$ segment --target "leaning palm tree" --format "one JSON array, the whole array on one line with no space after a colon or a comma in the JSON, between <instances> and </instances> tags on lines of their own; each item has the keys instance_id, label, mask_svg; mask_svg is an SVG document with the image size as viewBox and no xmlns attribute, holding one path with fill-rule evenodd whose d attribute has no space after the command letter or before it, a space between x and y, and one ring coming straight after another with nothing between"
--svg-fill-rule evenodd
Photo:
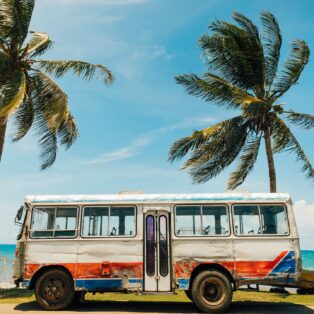
<instances>
[{"instance_id":1,"label":"leaning palm tree","mask_svg":"<svg viewBox=\"0 0 314 314\"><path fill-rule=\"evenodd\" d=\"M235 109L239 115L194 133L177 141L172 145L169 155L170 162L189 155L183 166L189 170L193 180L197 183L206 182L217 175L234 161L238 159L238 165L228 181L228 189L234 189L243 183L256 162L262 139L265 143L268 165L271 192L276 192L276 175L273 154L285 151L296 152L297 159L303 162L302 169L310 179L314 177L314 170L308 158L289 127L290 122L306 129L314 127L314 115L299 113L287 109L285 104L279 102L280 97L296 83L309 59L310 50L303 40L293 40L291 51L281 70L277 70L279 62L282 39L280 29L275 17L270 12L261 12L260 17L263 28L262 35L250 19L239 13L233 13L235 24L222 21L215 21L209 27L211 34L203 36L198 40L209 70L200 77L194 74L180 75L176 77L177 83L183 85L189 94L200 97L230 110Z\"/></svg>"},{"instance_id":2,"label":"leaning palm tree","mask_svg":"<svg viewBox=\"0 0 314 314\"><path fill-rule=\"evenodd\" d=\"M31 37L29 41L26 40L35 0L0 0L0 125L0 160L2 155L6 129L9 119L13 118L13 140L17 141L24 137L32 126L38 135L42 162L41 168L45 169L53 164L56 158L58 143L69 148L75 140L78 134L74 118L69 111L67 95L62 90L48 75L59 78L70 71L84 79L89 80L100 75L104 77L104 83L109 83L114 79L111 73L105 66L91 64L80 61L52 61L37 59L51 47L52 43L48 35L42 32L30 32Z\"/></svg>"}]
</instances>

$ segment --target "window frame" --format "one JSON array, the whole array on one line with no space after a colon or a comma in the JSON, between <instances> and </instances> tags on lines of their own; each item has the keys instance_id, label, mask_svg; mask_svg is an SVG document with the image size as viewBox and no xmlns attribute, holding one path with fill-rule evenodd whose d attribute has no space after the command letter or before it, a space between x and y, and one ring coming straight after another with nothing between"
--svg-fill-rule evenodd
<instances>
[{"instance_id":1,"label":"window frame","mask_svg":"<svg viewBox=\"0 0 314 314\"><path fill-rule=\"evenodd\" d=\"M155 260L158 258L158 254L157 250L153 248L154 273L148 273L147 268L147 243L147 221L149 216L153 217L153 241L155 242L157 239L156 221L156 217L153 214L149 213L149 214L143 217L144 219L145 228L143 228L143 244L144 242L143 248L143 252L144 262L145 276L147 276L151 277L156 275L156 271L158 274L158 269L156 266L156 261L157 263L159 262Z\"/></svg>"},{"instance_id":2,"label":"window frame","mask_svg":"<svg viewBox=\"0 0 314 314\"><path fill-rule=\"evenodd\" d=\"M230 214L229 205L225 203L200 203L196 204L195 203L191 204L175 204L174 207L174 235L179 238L226 238L231 236L231 230L232 228ZM220 234L210 235L179 235L177 234L176 223L176 218L177 216L176 211L178 206L186 207L193 206L200 206L201 208L201 215L200 213L201 219L201 229L203 226L203 206L211 206L209 207L221 206L226 208L226 213L228 224L228 234L218 235Z\"/></svg>"},{"instance_id":3,"label":"window frame","mask_svg":"<svg viewBox=\"0 0 314 314\"><path fill-rule=\"evenodd\" d=\"M120 205L116 204L112 205L104 204L99 204L95 205L91 204L86 205L86 204L81 207L81 214L80 237L83 239L113 239L118 238L122 239L133 238L137 237L137 217L138 219L137 212L137 206L135 205L128 205L124 204ZM108 232L110 228L110 221L111 207L115 208L116 207L120 208L127 207L125 208L130 207L134 208L135 226L135 232L133 236L125 235L126 236L121 235L109 236L111 235L103 236L84 236L83 234L84 220L84 212L86 207L108 207L108 228L109 226Z\"/></svg>"},{"instance_id":4,"label":"window frame","mask_svg":"<svg viewBox=\"0 0 314 314\"><path fill-rule=\"evenodd\" d=\"M259 238L272 237L270 238L279 237L288 237L291 235L291 231L289 218L288 211L287 207L285 203L233 203L231 206L231 214L233 230L233 234L237 237L241 237L250 238L250 237ZM288 233L286 234L266 234L260 233L262 234L244 235L238 234L235 232L234 215L234 207L236 206L257 206L258 208L259 217L260 227L264 227L262 223L262 218L260 208L260 206L281 206L284 208L285 216L287 220Z\"/></svg>"},{"instance_id":5,"label":"window frame","mask_svg":"<svg viewBox=\"0 0 314 314\"><path fill-rule=\"evenodd\" d=\"M171 257L170 258L170 253L169 246L171 245L170 241L169 232L170 234L169 227L169 220L170 222L169 216L166 215L166 214L162 214L158 216L158 245L159 243L158 252L158 261L159 275L163 277L167 277L169 274L169 268L171 268L171 266L169 262ZM161 272L161 263L160 250L161 252L160 246L161 232L160 234L161 217L165 217L166 221L166 246L167 256L166 260L167 270L166 274L163 275Z\"/></svg>"},{"instance_id":6,"label":"window frame","mask_svg":"<svg viewBox=\"0 0 314 314\"><path fill-rule=\"evenodd\" d=\"M59 208L75 208L77 209L76 214L76 222L75 235L73 236L60 236L56 237L55 234L56 229L42 230L43 231L51 231L53 232L53 236L41 237L36 237L32 236L32 232L37 230L35 230L29 229L28 234L29 232L29 238L32 239L52 239L56 240L61 239L59 240L66 239L73 239L77 238L80 225L80 206L76 205L46 205L40 205L36 206L33 206L31 212L30 228L32 225L34 213L34 210L39 208L55 208L55 219L56 217L56 210ZM72 230L74 229L69 229Z\"/></svg>"}]
</instances>

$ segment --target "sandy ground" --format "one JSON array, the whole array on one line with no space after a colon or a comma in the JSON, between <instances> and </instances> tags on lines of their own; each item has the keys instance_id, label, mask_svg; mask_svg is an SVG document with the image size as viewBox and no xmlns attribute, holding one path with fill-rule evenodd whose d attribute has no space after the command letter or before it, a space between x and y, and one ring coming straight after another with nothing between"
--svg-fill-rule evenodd
<instances>
[{"instance_id":1,"label":"sandy ground","mask_svg":"<svg viewBox=\"0 0 314 314\"><path fill-rule=\"evenodd\" d=\"M112 313L116 314L147 313L199 313L198 309L191 303L179 302L174 303L168 302L111 302L107 301L101 302L95 302L89 301L77 305L66 311L52 312L42 311L35 302L24 303L20 304L0 304L0 313L2 314L33 313L31 314L54 313L62 314L69 313L91 313L95 314ZM283 314L314 313L314 306L308 306L286 303L246 302L234 302L226 313L270 313Z\"/></svg>"}]
</instances>

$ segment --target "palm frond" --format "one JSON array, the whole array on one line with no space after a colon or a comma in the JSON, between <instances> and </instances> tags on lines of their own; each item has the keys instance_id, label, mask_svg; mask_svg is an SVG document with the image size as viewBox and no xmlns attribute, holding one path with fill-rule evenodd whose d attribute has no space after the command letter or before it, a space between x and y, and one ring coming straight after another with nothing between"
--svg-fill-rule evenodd
<instances>
[{"instance_id":1,"label":"palm frond","mask_svg":"<svg viewBox=\"0 0 314 314\"><path fill-rule=\"evenodd\" d=\"M42 72L37 72L32 76L35 86L33 96L32 95L35 107L36 105L36 109L42 112L45 118L48 123L50 129L57 130L62 122L64 121L68 114L68 97L56 83Z\"/></svg>"},{"instance_id":2,"label":"palm frond","mask_svg":"<svg viewBox=\"0 0 314 314\"><path fill-rule=\"evenodd\" d=\"M260 19L262 23L263 27L263 34L264 50L266 70L266 82L269 87L271 87L273 81L276 74L280 57L280 51L282 43L282 38L280 28L278 23L274 15L267 11L263 11L260 15Z\"/></svg>"},{"instance_id":3,"label":"palm frond","mask_svg":"<svg viewBox=\"0 0 314 314\"><path fill-rule=\"evenodd\" d=\"M290 55L284 64L283 69L278 77L275 78L274 85L272 91L272 95L278 98L286 92L292 85L296 84L305 66L309 60L310 51L308 46L305 41L300 40L296 40L292 42L292 47Z\"/></svg>"},{"instance_id":4,"label":"palm frond","mask_svg":"<svg viewBox=\"0 0 314 314\"><path fill-rule=\"evenodd\" d=\"M234 117L236 118L229 119L199 131L194 131L192 135L183 138L176 141L171 147L169 154L169 158L168 160L172 162L178 159L182 158L190 151L197 149L202 145L209 141L213 138L217 138L222 131L222 130L226 129L231 125L243 122L242 117Z\"/></svg>"},{"instance_id":5,"label":"palm frond","mask_svg":"<svg viewBox=\"0 0 314 314\"><path fill-rule=\"evenodd\" d=\"M231 175L228 181L228 189L234 190L237 187L243 183L249 173L252 171L258 155L261 140L261 136L257 137L254 136L253 138L251 137L247 141L243 148L239 163L236 169Z\"/></svg>"},{"instance_id":6,"label":"palm frond","mask_svg":"<svg viewBox=\"0 0 314 314\"><path fill-rule=\"evenodd\" d=\"M35 110L34 122L34 126L37 133L39 137L38 143L40 148L40 159L42 160L41 169L44 170L51 166L55 162L57 154L58 147L56 129L50 127L45 116L43 112L39 110Z\"/></svg>"},{"instance_id":7,"label":"palm frond","mask_svg":"<svg viewBox=\"0 0 314 314\"><path fill-rule=\"evenodd\" d=\"M58 78L62 77L65 74L70 71L71 71L76 75L84 79L89 80L96 77L103 76L105 84L110 84L113 80L113 76L110 70L102 65L98 64L91 64L86 62L78 61L54 61L42 60L37 62L40 68L46 72Z\"/></svg>"},{"instance_id":8,"label":"palm frond","mask_svg":"<svg viewBox=\"0 0 314 314\"><path fill-rule=\"evenodd\" d=\"M259 85L261 86L260 94L263 95L264 93L264 86L263 86L265 79L265 65L264 67L265 62L264 55L263 46L261 42L260 35L257 27L252 21L242 14L238 12L233 12L233 18L247 33L249 37L249 42L254 51L246 51L247 56L248 60L251 64L253 69L254 69L257 76L259 77L260 81Z\"/></svg>"},{"instance_id":9,"label":"palm frond","mask_svg":"<svg viewBox=\"0 0 314 314\"><path fill-rule=\"evenodd\" d=\"M60 141L61 145L65 145L66 149L70 148L78 136L79 133L76 124L75 120L71 114L69 113L66 119L62 121L58 129L58 131L57 135Z\"/></svg>"},{"instance_id":10,"label":"palm frond","mask_svg":"<svg viewBox=\"0 0 314 314\"><path fill-rule=\"evenodd\" d=\"M314 127L314 116L309 114L295 112L291 111L293 112L286 112L287 114L286 118L291 122L306 129L310 129Z\"/></svg>"},{"instance_id":11,"label":"palm frond","mask_svg":"<svg viewBox=\"0 0 314 314\"><path fill-rule=\"evenodd\" d=\"M39 32L31 32L31 33L33 36L31 40L28 43L25 49L27 49L27 53L31 53L34 52L39 51L44 47L46 48L51 42L47 33Z\"/></svg>"},{"instance_id":12,"label":"palm frond","mask_svg":"<svg viewBox=\"0 0 314 314\"><path fill-rule=\"evenodd\" d=\"M25 73L18 71L9 74L7 80L3 83L1 87L0 110L0 117L10 116L9 115L16 111L23 101L25 95L26 89L26 82Z\"/></svg>"},{"instance_id":13,"label":"palm frond","mask_svg":"<svg viewBox=\"0 0 314 314\"><path fill-rule=\"evenodd\" d=\"M218 104L227 104L229 108L238 108L242 105L260 101L259 99L253 96L249 93L228 82L220 77L209 73L207 73L201 78L196 75L192 74L186 75L180 75L176 77L176 83L183 85L187 92L192 95L200 97L207 101L214 101Z\"/></svg>"},{"instance_id":14,"label":"palm frond","mask_svg":"<svg viewBox=\"0 0 314 314\"><path fill-rule=\"evenodd\" d=\"M204 136L203 132L199 131L194 131L192 135L193 136L188 136L180 139L175 142L170 148L168 160L172 162L178 159L180 159L184 157L189 151L199 146L202 142L206 141L207 137Z\"/></svg>"},{"instance_id":15,"label":"palm frond","mask_svg":"<svg viewBox=\"0 0 314 314\"><path fill-rule=\"evenodd\" d=\"M41 72L35 72L32 77L32 81L34 82L34 89L32 95L32 99L34 103L35 112L34 121L34 126L39 136L39 143L41 150L40 158L44 161L41 166L43 170L51 166L55 162L58 148L58 141L67 149L72 145L78 136L78 132L75 121L68 108L68 100L66 95L57 84L43 73Z\"/></svg>"},{"instance_id":16,"label":"palm frond","mask_svg":"<svg viewBox=\"0 0 314 314\"><path fill-rule=\"evenodd\" d=\"M1 75L5 76L7 73L11 64L11 56L7 53L3 51L0 50L0 75L3 76Z\"/></svg>"},{"instance_id":17,"label":"palm frond","mask_svg":"<svg viewBox=\"0 0 314 314\"><path fill-rule=\"evenodd\" d=\"M194 182L199 183L205 182L219 174L224 168L231 164L238 155L246 140L248 123L240 116L220 123L217 129L221 129L216 132L214 131L207 141L192 151L191 156L185 163L183 167L189 169Z\"/></svg>"},{"instance_id":18,"label":"palm frond","mask_svg":"<svg viewBox=\"0 0 314 314\"><path fill-rule=\"evenodd\" d=\"M274 122L272 136L274 144L274 152L294 152L297 156L297 161L302 161L303 163L301 170L306 173L307 178L314 178L314 169L311 164L309 160L301 146L289 128L282 119L277 118Z\"/></svg>"},{"instance_id":19,"label":"palm frond","mask_svg":"<svg viewBox=\"0 0 314 314\"><path fill-rule=\"evenodd\" d=\"M239 28L235 25L221 21L214 21L209 27L213 33L210 35L205 35L200 38L199 42L211 72L216 73L220 76L241 88L255 90L257 86L261 90L263 87L263 76L264 70L262 48L259 44L246 29Z\"/></svg>"},{"instance_id":20,"label":"palm frond","mask_svg":"<svg viewBox=\"0 0 314 314\"><path fill-rule=\"evenodd\" d=\"M260 37L258 29L256 25L249 19L241 13L237 12L233 12L232 16L235 21L251 36L254 41L256 41L261 47Z\"/></svg>"},{"instance_id":21,"label":"palm frond","mask_svg":"<svg viewBox=\"0 0 314 314\"><path fill-rule=\"evenodd\" d=\"M256 85L256 80L252 69L248 63L244 55L231 38L215 35L211 36L207 35L203 35L199 40L200 47L202 48L204 57L211 73L214 73L226 80L239 87L245 89L250 89Z\"/></svg>"},{"instance_id":22,"label":"palm frond","mask_svg":"<svg viewBox=\"0 0 314 314\"><path fill-rule=\"evenodd\" d=\"M1 42L6 44L9 45L9 42L8 42L14 24L13 15L13 10L12 1L10 0L3 0L1 1L0 10L0 24Z\"/></svg>"},{"instance_id":23,"label":"palm frond","mask_svg":"<svg viewBox=\"0 0 314 314\"><path fill-rule=\"evenodd\" d=\"M2 0L0 8L0 31L2 36L10 43L10 47L20 48L22 45L27 35L28 31L29 25L33 11L34 5L34 0Z\"/></svg>"},{"instance_id":24,"label":"palm frond","mask_svg":"<svg viewBox=\"0 0 314 314\"><path fill-rule=\"evenodd\" d=\"M13 127L14 125L13 134L13 140L14 142L18 141L25 136L32 126L34 119L34 113L35 113L33 104L32 95L32 83L30 77L26 76L26 94L24 98L23 102L15 113L14 116L14 120Z\"/></svg>"}]
</instances>

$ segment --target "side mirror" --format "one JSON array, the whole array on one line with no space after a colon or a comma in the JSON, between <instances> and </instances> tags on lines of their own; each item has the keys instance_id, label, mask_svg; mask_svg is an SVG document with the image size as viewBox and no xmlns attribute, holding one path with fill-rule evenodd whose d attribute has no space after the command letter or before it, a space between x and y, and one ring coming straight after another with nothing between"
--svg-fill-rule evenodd
<instances>
[{"instance_id":1,"label":"side mirror","mask_svg":"<svg viewBox=\"0 0 314 314\"><path fill-rule=\"evenodd\" d=\"M17 214L15 218L15 223L21 224L19 222L21 219L23 215L24 207L25 206L21 206L18 210Z\"/></svg>"}]
</instances>

